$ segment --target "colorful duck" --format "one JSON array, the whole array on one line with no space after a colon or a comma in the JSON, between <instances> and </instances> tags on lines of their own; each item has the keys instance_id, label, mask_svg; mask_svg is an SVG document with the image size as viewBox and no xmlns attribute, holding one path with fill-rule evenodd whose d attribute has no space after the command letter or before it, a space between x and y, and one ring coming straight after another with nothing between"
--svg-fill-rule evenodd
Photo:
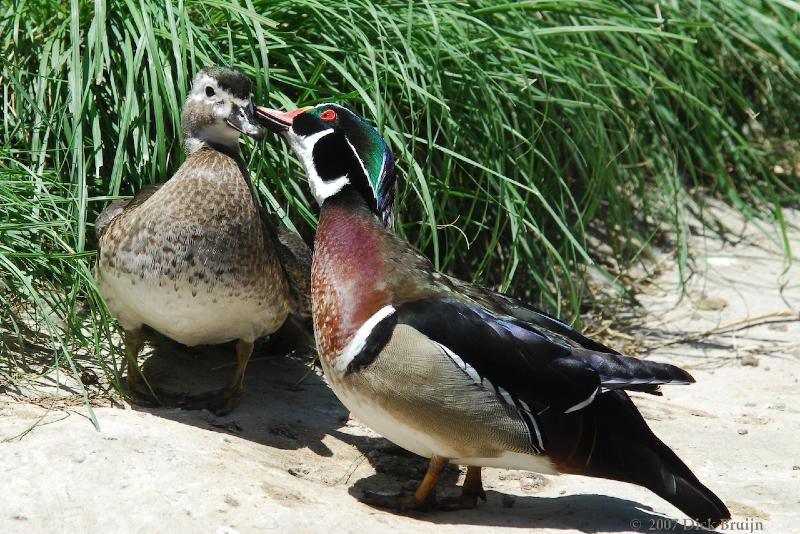
<instances>
[{"instance_id":1,"label":"colorful duck","mask_svg":"<svg viewBox=\"0 0 800 534\"><path fill-rule=\"evenodd\" d=\"M368 494L365 500L376 505L404 508L472 508L482 494L481 466L530 470L545 473L571 473L619 480L647 487L697 521L713 527L731 515L722 501L699 481L689 469L649 428L625 390L634 390L657 394L660 385L694 383L692 376L675 366L627 357L584 336L566 324L519 301L438 273L427 259L386 226L392 218L392 198L395 176L392 154L378 132L362 118L340 105L325 103L287 113L257 107L262 123L282 133L305 167L312 193L322 209L315 239L312 273L312 304L315 335L325 376L338 397L360 420L395 443L430 460L428 471L413 496L399 499ZM447 462L469 466L461 495L434 503L434 486Z\"/></svg>"}]
</instances>

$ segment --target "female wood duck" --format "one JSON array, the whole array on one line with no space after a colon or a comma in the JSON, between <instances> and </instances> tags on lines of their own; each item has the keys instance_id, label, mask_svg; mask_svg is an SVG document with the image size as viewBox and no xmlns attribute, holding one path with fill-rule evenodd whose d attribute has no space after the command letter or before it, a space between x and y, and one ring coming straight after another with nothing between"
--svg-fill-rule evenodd
<instances>
[{"instance_id":1,"label":"female wood duck","mask_svg":"<svg viewBox=\"0 0 800 534\"><path fill-rule=\"evenodd\" d=\"M414 495L404 499L368 495L365 500L373 504L406 508L438 507L449 509L473 507L482 493L480 466L521 469L548 473L565 472L631 482L649 488L695 519L712 526L731 516L723 503L693 475L686 465L653 434L624 390L634 390L657 394L660 384L689 384L694 378L678 367L626 357L580 334L564 323L523 303L436 272L429 261L389 229L394 175L393 156L375 129L345 107L327 103L286 113L259 107L256 112L270 128L282 132L305 167L312 192L321 207L312 267L312 308L316 342L325 374L336 395L359 419L395 443L430 460L428 471ZM434 503L433 487L447 462L469 466L461 496Z\"/></svg>"},{"instance_id":2,"label":"female wood duck","mask_svg":"<svg viewBox=\"0 0 800 534\"><path fill-rule=\"evenodd\" d=\"M254 122L250 80L239 70L219 67L205 68L196 75L181 116L187 159L170 180L163 185L145 188L130 202L120 201L111 204L97 219L99 249L96 267L97 284L108 306L124 329L128 368L127 379L128 390L141 397L146 389L136 358L143 344L143 324L185 345L216 344L236 340L237 367L231 381L222 389L182 399L185 404L227 414L237 403L243 391L243 375L256 338L275 333L291 313L297 316L310 315L310 251L298 236L276 224L263 209L256 196L239 149L240 133L262 140L264 130Z\"/></svg>"}]
</instances>

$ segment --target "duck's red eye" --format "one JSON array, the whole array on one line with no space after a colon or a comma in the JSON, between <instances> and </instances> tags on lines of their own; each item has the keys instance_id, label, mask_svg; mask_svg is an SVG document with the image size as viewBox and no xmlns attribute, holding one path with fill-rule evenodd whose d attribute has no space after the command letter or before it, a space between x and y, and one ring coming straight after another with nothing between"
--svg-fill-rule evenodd
<instances>
[{"instance_id":1,"label":"duck's red eye","mask_svg":"<svg viewBox=\"0 0 800 534\"><path fill-rule=\"evenodd\" d=\"M332 109L327 109L320 114L320 118L325 121L333 121L336 117L336 112Z\"/></svg>"}]
</instances>

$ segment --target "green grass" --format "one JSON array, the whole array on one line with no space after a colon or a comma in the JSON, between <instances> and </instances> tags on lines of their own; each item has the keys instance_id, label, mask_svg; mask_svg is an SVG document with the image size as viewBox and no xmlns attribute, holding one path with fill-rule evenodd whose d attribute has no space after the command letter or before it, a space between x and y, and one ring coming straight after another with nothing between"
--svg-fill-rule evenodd
<instances>
[{"instance_id":1,"label":"green grass","mask_svg":"<svg viewBox=\"0 0 800 534\"><path fill-rule=\"evenodd\" d=\"M377 123L400 161L399 230L445 270L520 295L572 319L588 297L584 274L594 255L586 245L589 232L602 237L622 266L638 257L666 223L675 231L677 256L683 264L687 256L686 205L707 195L723 197L749 217L762 216L785 228L781 207L799 202L800 177L773 171L785 143L800 136L800 3L791 0L630 3L605 0L490 2L187 0L172 3L149 0L48 2L14 0L0 9L0 205L0 378L12 379L24 371L27 362L9 356L31 328L45 333L55 367L74 368L73 354L100 359L114 326L90 277L95 243L92 222L110 197L133 194L141 185L165 180L183 160L179 136L180 109L193 73L207 64L234 64L254 77L256 100L277 107L333 100L345 103ZM274 137L262 147L248 147L252 172L268 205L311 237L316 212L298 166Z\"/></svg>"}]
</instances>

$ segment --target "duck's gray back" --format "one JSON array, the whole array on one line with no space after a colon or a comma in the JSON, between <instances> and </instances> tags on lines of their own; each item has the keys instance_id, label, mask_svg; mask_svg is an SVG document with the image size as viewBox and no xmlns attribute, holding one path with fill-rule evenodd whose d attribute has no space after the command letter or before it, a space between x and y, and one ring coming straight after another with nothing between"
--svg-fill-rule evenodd
<instances>
[{"instance_id":1,"label":"duck's gray back","mask_svg":"<svg viewBox=\"0 0 800 534\"><path fill-rule=\"evenodd\" d=\"M110 212L101 233L97 267L99 286L107 304L124 328L136 328L144 323L184 344L218 343L234 339L252 340L275 331L285 320L290 305L286 277L253 198L248 184L236 160L218 151L205 148L192 154L171 180L140 202L135 199L119 213Z\"/></svg>"}]
</instances>

